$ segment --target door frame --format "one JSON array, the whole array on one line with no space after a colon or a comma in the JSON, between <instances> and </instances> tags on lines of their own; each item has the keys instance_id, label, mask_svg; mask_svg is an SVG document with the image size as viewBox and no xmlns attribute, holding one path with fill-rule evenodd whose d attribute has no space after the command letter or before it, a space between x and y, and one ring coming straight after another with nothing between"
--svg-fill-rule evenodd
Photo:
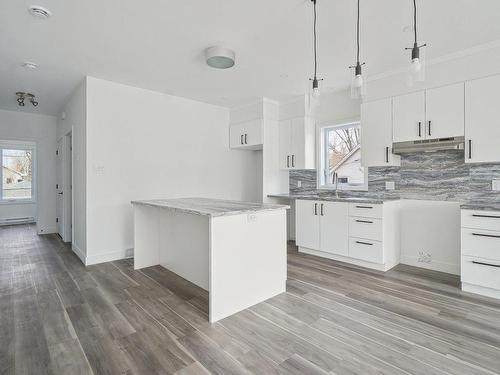
<instances>
[{"instance_id":1,"label":"door frame","mask_svg":"<svg viewBox=\"0 0 500 375\"><path fill-rule=\"evenodd\" d=\"M61 174L63 198L62 203L62 216L60 219L62 223L62 238L64 242L72 242L73 236L73 196L72 192L73 178L72 136L72 131L70 131L62 136L60 140L62 140L61 161Z\"/></svg>"}]
</instances>

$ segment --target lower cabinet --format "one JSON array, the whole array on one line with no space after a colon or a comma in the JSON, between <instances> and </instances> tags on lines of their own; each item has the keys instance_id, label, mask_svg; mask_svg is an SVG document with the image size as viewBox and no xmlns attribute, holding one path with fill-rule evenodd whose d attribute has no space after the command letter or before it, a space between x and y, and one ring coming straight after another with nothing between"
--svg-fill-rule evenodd
<instances>
[{"instance_id":1,"label":"lower cabinet","mask_svg":"<svg viewBox=\"0 0 500 375\"><path fill-rule=\"evenodd\" d=\"M391 201L380 204L367 204L302 200L296 200L296 241L300 252L312 254L380 270L386 271L399 263L399 248L400 244L399 223L399 201Z\"/></svg>"},{"instance_id":2,"label":"lower cabinet","mask_svg":"<svg viewBox=\"0 0 500 375\"><path fill-rule=\"evenodd\" d=\"M467 210L463 209L461 213L461 276L462 290L500 299L500 212Z\"/></svg>"}]
</instances>

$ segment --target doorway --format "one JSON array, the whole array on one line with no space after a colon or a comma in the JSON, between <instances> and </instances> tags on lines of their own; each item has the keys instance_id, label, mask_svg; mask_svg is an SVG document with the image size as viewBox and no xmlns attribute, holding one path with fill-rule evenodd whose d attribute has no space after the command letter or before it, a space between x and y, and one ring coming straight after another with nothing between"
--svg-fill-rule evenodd
<instances>
[{"instance_id":1,"label":"doorway","mask_svg":"<svg viewBox=\"0 0 500 375\"><path fill-rule=\"evenodd\" d=\"M56 218L58 233L64 242L72 242L72 206L73 202L72 191L72 183L73 179L72 172L72 135L71 132L61 138L57 143L56 156L57 167L56 176L56 192L57 218Z\"/></svg>"}]
</instances>

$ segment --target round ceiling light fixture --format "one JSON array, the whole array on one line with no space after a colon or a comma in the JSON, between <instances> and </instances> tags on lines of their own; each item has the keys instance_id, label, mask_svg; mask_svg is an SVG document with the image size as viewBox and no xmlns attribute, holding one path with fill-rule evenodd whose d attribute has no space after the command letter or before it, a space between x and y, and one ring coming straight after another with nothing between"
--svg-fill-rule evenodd
<instances>
[{"instance_id":1,"label":"round ceiling light fixture","mask_svg":"<svg viewBox=\"0 0 500 375\"><path fill-rule=\"evenodd\" d=\"M235 64L235 52L229 49L222 47L218 46L214 46L206 49L205 51L206 63L211 67L218 69L227 69L233 67Z\"/></svg>"},{"instance_id":2,"label":"round ceiling light fixture","mask_svg":"<svg viewBox=\"0 0 500 375\"><path fill-rule=\"evenodd\" d=\"M31 70L37 69L39 65L33 62L27 61L23 63L20 65L24 68Z\"/></svg>"},{"instance_id":3,"label":"round ceiling light fixture","mask_svg":"<svg viewBox=\"0 0 500 375\"><path fill-rule=\"evenodd\" d=\"M41 6L36 5L32 5L28 7L28 9L29 13L34 17L40 19L48 19L52 14L49 10Z\"/></svg>"}]
</instances>

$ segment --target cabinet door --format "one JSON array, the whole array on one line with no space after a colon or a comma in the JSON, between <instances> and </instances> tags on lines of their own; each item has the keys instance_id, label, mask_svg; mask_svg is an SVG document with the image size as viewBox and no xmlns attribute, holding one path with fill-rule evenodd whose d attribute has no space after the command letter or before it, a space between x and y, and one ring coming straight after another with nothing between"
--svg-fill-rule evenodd
<instances>
[{"instance_id":1,"label":"cabinet door","mask_svg":"<svg viewBox=\"0 0 500 375\"><path fill-rule=\"evenodd\" d=\"M279 122L279 163L280 169L289 169L291 166L291 120L284 120Z\"/></svg>"},{"instance_id":2,"label":"cabinet door","mask_svg":"<svg viewBox=\"0 0 500 375\"><path fill-rule=\"evenodd\" d=\"M320 207L319 209L320 215L320 250L326 252L339 255L348 256L348 203L332 202L318 202Z\"/></svg>"},{"instance_id":3,"label":"cabinet door","mask_svg":"<svg viewBox=\"0 0 500 375\"><path fill-rule=\"evenodd\" d=\"M364 167L383 166L400 166L400 157L392 154L392 98L370 102L363 103L361 107L361 130L362 134L361 138L362 144L361 152L362 156L362 164Z\"/></svg>"},{"instance_id":4,"label":"cabinet door","mask_svg":"<svg viewBox=\"0 0 500 375\"><path fill-rule=\"evenodd\" d=\"M316 250L320 250L319 225L320 225L319 202L306 200L296 200L296 243L298 246Z\"/></svg>"},{"instance_id":5,"label":"cabinet door","mask_svg":"<svg viewBox=\"0 0 500 375\"><path fill-rule=\"evenodd\" d=\"M464 135L464 83L457 84L426 90L426 138L430 139L451 137Z\"/></svg>"},{"instance_id":6,"label":"cabinet door","mask_svg":"<svg viewBox=\"0 0 500 375\"><path fill-rule=\"evenodd\" d=\"M305 169L305 122L304 118L297 118L292 120L291 121L291 146L290 150L291 156L291 169Z\"/></svg>"},{"instance_id":7,"label":"cabinet door","mask_svg":"<svg viewBox=\"0 0 500 375\"><path fill-rule=\"evenodd\" d=\"M230 126L230 148L240 148L244 147L244 124L238 124Z\"/></svg>"},{"instance_id":8,"label":"cabinet door","mask_svg":"<svg viewBox=\"0 0 500 375\"><path fill-rule=\"evenodd\" d=\"M262 135L262 130L263 124L261 119L257 120L246 122L243 130L243 140L246 147L255 146L263 144Z\"/></svg>"},{"instance_id":9,"label":"cabinet door","mask_svg":"<svg viewBox=\"0 0 500 375\"><path fill-rule=\"evenodd\" d=\"M499 123L500 117L500 110L498 88L500 84L500 75L480 79L466 82L465 97L465 135L466 141L465 154L466 162L500 162L500 127Z\"/></svg>"},{"instance_id":10,"label":"cabinet door","mask_svg":"<svg viewBox=\"0 0 500 375\"><path fill-rule=\"evenodd\" d=\"M425 139L425 95L424 91L417 92L399 96L393 98L393 138L394 142L401 142Z\"/></svg>"}]
</instances>

